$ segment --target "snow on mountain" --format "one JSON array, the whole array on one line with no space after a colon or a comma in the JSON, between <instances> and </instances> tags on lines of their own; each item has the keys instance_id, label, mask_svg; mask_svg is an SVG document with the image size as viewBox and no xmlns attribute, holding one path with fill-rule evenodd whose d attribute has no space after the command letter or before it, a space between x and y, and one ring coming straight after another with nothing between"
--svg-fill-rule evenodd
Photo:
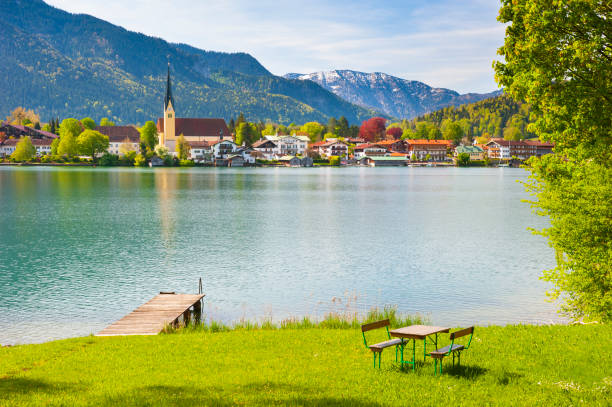
<instances>
[{"instance_id":1,"label":"snow on mountain","mask_svg":"<svg viewBox=\"0 0 612 407\"><path fill-rule=\"evenodd\" d=\"M315 82L346 100L352 103L380 111L397 118L412 118L452 105L458 105L470 103L499 95L502 91L497 91L485 94L470 93L462 95L453 90L441 88L434 88L422 82L403 79L379 72L367 73L349 70L334 70L330 71L323 71L307 74L289 73L284 76L288 79L309 80Z\"/></svg>"}]
</instances>

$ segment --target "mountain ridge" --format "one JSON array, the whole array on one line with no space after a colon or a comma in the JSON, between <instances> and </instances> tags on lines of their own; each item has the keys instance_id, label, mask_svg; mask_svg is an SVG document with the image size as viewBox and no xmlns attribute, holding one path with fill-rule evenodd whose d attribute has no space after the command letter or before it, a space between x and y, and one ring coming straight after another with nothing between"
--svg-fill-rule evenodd
<instances>
[{"instance_id":1,"label":"mountain ridge","mask_svg":"<svg viewBox=\"0 0 612 407\"><path fill-rule=\"evenodd\" d=\"M49 5L40 0L3 0L0 4L0 74L8 79L0 82L0 115L6 115L17 106L32 108L44 118L75 116L109 117L118 123L142 124L145 120L153 120L161 115L166 66L170 59L179 114L184 117L221 117L227 120L242 113L251 121L269 121L287 124L291 122L327 121L329 117L345 117L354 124L377 114L377 112L354 105L317 85L274 76L253 57L246 53L228 53L202 50L186 44L173 44L162 39L134 32L86 14L72 14Z\"/></svg>"},{"instance_id":2,"label":"mountain ridge","mask_svg":"<svg viewBox=\"0 0 612 407\"><path fill-rule=\"evenodd\" d=\"M288 79L299 80L309 80L315 82L339 96L352 103L371 109L381 111L393 117L409 119L449 106L456 106L474 102L499 95L502 91L496 91L484 94L474 93L461 94L451 89L432 87L422 82L400 78L381 72L375 72L369 73L345 69L337 69L329 71L320 71L307 74L289 73L283 76Z\"/></svg>"}]
</instances>

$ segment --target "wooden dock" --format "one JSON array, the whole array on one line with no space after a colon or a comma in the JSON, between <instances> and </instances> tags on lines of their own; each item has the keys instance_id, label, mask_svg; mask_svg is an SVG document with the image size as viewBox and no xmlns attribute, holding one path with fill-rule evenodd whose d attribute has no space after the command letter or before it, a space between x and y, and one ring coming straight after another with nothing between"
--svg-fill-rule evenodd
<instances>
[{"instance_id":1,"label":"wooden dock","mask_svg":"<svg viewBox=\"0 0 612 407\"><path fill-rule=\"evenodd\" d=\"M96 336L148 335L155 335L162 331L166 325L177 325L182 315L184 321L188 321L192 317L199 319L201 312L201 300L205 294L187 294L161 293L129 314L99 332Z\"/></svg>"}]
</instances>

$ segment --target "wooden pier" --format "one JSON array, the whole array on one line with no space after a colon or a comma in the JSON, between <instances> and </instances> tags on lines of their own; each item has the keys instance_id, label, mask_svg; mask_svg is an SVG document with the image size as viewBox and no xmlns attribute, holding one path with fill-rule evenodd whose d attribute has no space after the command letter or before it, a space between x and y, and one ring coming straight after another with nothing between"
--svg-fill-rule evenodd
<instances>
[{"instance_id":1,"label":"wooden pier","mask_svg":"<svg viewBox=\"0 0 612 407\"><path fill-rule=\"evenodd\" d=\"M99 332L96 336L148 335L155 335L162 331L165 326L170 325L176 326L182 316L184 322L189 321L192 316L196 319L199 319L201 314L201 300L205 294L186 294L164 293L162 292L129 314Z\"/></svg>"}]
</instances>

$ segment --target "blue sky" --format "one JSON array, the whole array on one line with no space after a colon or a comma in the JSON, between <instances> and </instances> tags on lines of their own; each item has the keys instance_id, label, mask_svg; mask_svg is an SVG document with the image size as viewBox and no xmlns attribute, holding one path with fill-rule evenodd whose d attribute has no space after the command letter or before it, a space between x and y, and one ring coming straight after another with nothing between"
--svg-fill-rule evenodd
<instances>
[{"instance_id":1,"label":"blue sky","mask_svg":"<svg viewBox=\"0 0 612 407\"><path fill-rule=\"evenodd\" d=\"M131 30L159 37L172 42L183 42L203 49L230 52L240 51L250 53L274 74L281 75L288 72L306 73L334 69L350 69L368 72L378 71L412 80L419 80L433 86L450 88L462 92L487 92L497 88L491 65L496 56L496 50L503 43L504 27L495 20L500 3L496 0L442 0L368 1L364 0L304 1L237 0L233 1L181 0L46 0L49 4L71 12L90 14Z\"/></svg>"}]
</instances>

